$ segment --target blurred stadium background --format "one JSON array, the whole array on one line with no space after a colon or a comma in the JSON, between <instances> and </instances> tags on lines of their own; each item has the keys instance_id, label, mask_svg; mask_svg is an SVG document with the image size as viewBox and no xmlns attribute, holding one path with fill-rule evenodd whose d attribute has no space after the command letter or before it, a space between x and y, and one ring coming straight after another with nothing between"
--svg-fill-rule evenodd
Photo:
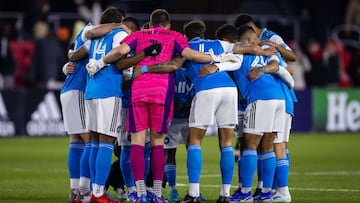
<instances>
[{"instance_id":1,"label":"blurred stadium background","mask_svg":"<svg viewBox=\"0 0 360 203\"><path fill-rule=\"evenodd\" d=\"M300 101L295 106L295 114L290 148L294 155L290 178L290 186L294 202L358 202L360 198L360 166L358 149L360 142L360 0L295 0L291 1L281 0L199 0L195 1L185 0L112 0L13 0L0 2L0 138L0 189L0 202L66 202L68 190L66 163L66 156L68 144L63 127L59 96L59 90L65 78L60 69L66 61L66 53L73 36L84 23L91 21L96 24L103 9L110 5L118 6L129 16L137 18L141 24L146 22L152 10L156 8L165 8L170 12L172 19L172 29L181 32L184 23L194 19L204 20L207 26L207 38L214 38L215 31L221 24L232 24L238 14L245 13L252 15L259 26L277 32L297 52L298 61L294 64L297 68L295 82L300 85L295 88ZM212 177L220 172L211 169L217 169L218 159L211 155L215 150L209 151L208 167L204 166L205 182L203 190L213 199L217 197L219 176ZM186 184L186 172L185 165L180 166L181 184ZM211 146L216 145L216 139L211 137L207 143ZM184 150L179 153L180 160L184 160L186 155ZM212 135L216 132L212 127L207 134ZM183 187L180 193L184 195L187 187ZM30 136L42 136L30 140Z\"/></svg>"},{"instance_id":2,"label":"blurred stadium background","mask_svg":"<svg viewBox=\"0 0 360 203\"><path fill-rule=\"evenodd\" d=\"M297 53L298 60L291 64L295 69L296 90L300 102L296 104L293 132L358 132L360 128L360 56L360 4L358 0L331 0L325 1L296 0L292 1L280 0L269 1L265 0L233 0L223 1L215 0L183 1L147 0L33 0L0 1L0 33L1 39L0 76L0 136L29 135L64 135L59 100L59 90L65 78L61 71L61 67L66 61L67 48L80 27L89 21L97 23L102 10L111 5L121 8L129 16L136 17L141 24L147 21L152 10L156 8L165 8L170 12L172 19L172 29L182 32L182 27L184 23L194 19L200 19L206 21L208 38L214 38L215 31L221 24L232 24L238 14L247 13L253 16L259 27L269 29L278 33ZM211 128L209 134L214 132Z\"/></svg>"}]
</instances>

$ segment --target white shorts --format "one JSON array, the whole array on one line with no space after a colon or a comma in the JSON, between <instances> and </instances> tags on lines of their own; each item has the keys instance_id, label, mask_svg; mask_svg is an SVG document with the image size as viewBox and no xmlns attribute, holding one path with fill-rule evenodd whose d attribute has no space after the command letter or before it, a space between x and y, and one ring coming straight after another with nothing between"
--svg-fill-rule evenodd
<instances>
[{"instance_id":1,"label":"white shorts","mask_svg":"<svg viewBox=\"0 0 360 203\"><path fill-rule=\"evenodd\" d=\"M257 135L261 135L261 137L264 133L279 132L283 132L285 123L285 100L257 100L247 106L245 110L244 121L244 133L254 134Z\"/></svg>"},{"instance_id":2,"label":"white shorts","mask_svg":"<svg viewBox=\"0 0 360 203\"><path fill-rule=\"evenodd\" d=\"M189 130L188 119L186 119L174 118L171 123L169 127L167 136L165 137L164 144L164 149L172 149L177 148L179 144L186 144L188 139L189 134Z\"/></svg>"},{"instance_id":3,"label":"white shorts","mask_svg":"<svg viewBox=\"0 0 360 203\"><path fill-rule=\"evenodd\" d=\"M222 126L234 126L238 123L237 112L237 95L238 93L236 87L228 87L224 88L216 88L208 90L201 91L197 93L194 97L192 101L189 119L189 127L197 127L205 129L210 125L216 123L219 128L222 128Z\"/></svg>"},{"instance_id":4,"label":"white shorts","mask_svg":"<svg viewBox=\"0 0 360 203\"><path fill-rule=\"evenodd\" d=\"M244 114L246 112L242 111L238 111L238 124L236 125L234 130L236 134L236 138L237 137L239 138L243 136L243 130Z\"/></svg>"},{"instance_id":5,"label":"white shorts","mask_svg":"<svg viewBox=\"0 0 360 203\"><path fill-rule=\"evenodd\" d=\"M65 131L69 134L77 134L86 133L90 131L86 128L86 120L85 122L86 117L84 101L84 92L83 92L79 90L70 90L60 95L60 99L62 108L63 119Z\"/></svg>"},{"instance_id":6,"label":"white shorts","mask_svg":"<svg viewBox=\"0 0 360 203\"><path fill-rule=\"evenodd\" d=\"M131 133L127 132L126 129L126 121L128 112L128 108L122 108L121 112L122 116L121 128L120 132L120 136L118 138L118 144L121 146L131 146ZM147 130L146 135L146 143L150 142L150 132L151 131Z\"/></svg>"},{"instance_id":7,"label":"white shorts","mask_svg":"<svg viewBox=\"0 0 360 203\"><path fill-rule=\"evenodd\" d=\"M88 125L90 131L92 131L103 134L113 137L117 137L120 136L121 126L121 107L122 105L120 97L109 97L107 98L101 98L97 99L85 100L86 112L88 116L86 120L86 124Z\"/></svg>"},{"instance_id":8,"label":"white shorts","mask_svg":"<svg viewBox=\"0 0 360 203\"><path fill-rule=\"evenodd\" d=\"M289 138L292 122L292 116L290 114L286 113L285 114L285 124L284 131L282 132L278 132L276 137L275 138L274 143L281 143L286 142L286 144L289 140Z\"/></svg>"}]
</instances>

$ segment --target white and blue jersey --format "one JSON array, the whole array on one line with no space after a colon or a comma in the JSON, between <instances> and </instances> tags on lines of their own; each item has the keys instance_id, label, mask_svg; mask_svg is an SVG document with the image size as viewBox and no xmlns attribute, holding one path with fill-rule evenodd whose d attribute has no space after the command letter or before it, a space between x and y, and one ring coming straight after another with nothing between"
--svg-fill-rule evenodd
<instances>
[{"instance_id":1,"label":"white and blue jersey","mask_svg":"<svg viewBox=\"0 0 360 203\"><path fill-rule=\"evenodd\" d=\"M264 74L257 79L253 81L248 81L247 77L252 67L261 66L265 66L267 63L267 59L263 56L250 55L244 54L240 68L234 71L234 75L238 86L244 99L246 99L247 103L248 104L252 103L258 100L270 100L275 99L284 100L284 94L281 87L279 81L270 74Z\"/></svg>"},{"instance_id":2,"label":"white and blue jersey","mask_svg":"<svg viewBox=\"0 0 360 203\"><path fill-rule=\"evenodd\" d=\"M111 64L104 67L99 71L92 77L89 74L87 77L87 83L85 91L85 99L87 100L101 98L114 97L122 97L122 89L121 91L122 83L122 74L117 68L115 64ZM114 29L102 37L94 40L91 43L89 51L89 57L98 60L104 57L107 53L111 51L116 44L119 45L120 41L127 36L127 33L121 29ZM115 39L121 39L118 41Z\"/></svg>"},{"instance_id":3,"label":"white and blue jersey","mask_svg":"<svg viewBox=\"0 0 360 203\"><path fill-rule=\"evenodd\" d=\"M263 30L262 28L262 33L260 34L259 39L261 41L269 40L274 42L278 44L282 47L288 50L292 50L291 49L284 41L279 35L272 31L270 31L265 28Z\"/></svg>"},{"instance_id":4,"label":"white and blue jersey","mask_svg":"<svg viewBox=\"0 0 360 203\"><path fill-rule=\"evenodd\" d=\"M281 84L285 94L286 110L286 112L293 116L294 114L294 102L298 102L294 89L290 88L288 88L286 84L284 82L280 82L283 84ZM270 40L278 44L282 47L288 50L292 50L291 49L278 34L272 31L270 31L265 28L263 28L259 38L260 41ZM286 63L283 60L279 52L277 52L277 56L278 54L280 61L278 66L287 67Z\"/></svg>"},{"instance_id":5,"label":"white and blue jersey","mask_svg":"<svg viewBox=\"0 0 360 203\"><path fill-rule=\"evenodd\" d=\"M61 94L71 90L78 90L83 92L85 91L86 81L87 72L85 67L88 62L88 57L84 57L84 58L74 63L77 65L75 66L74 73L70 74L67 75L62 88L61 90ZM86 30L90 29L93 25L89 22L79 33L76 37L74 43L74 50L78 49L84 44L86 40L84 34L85 36L85 30Z\"/></svg>"},{"instance_id":6,"label":"white and blue jersey","mask_svg":"<svg viewBox=\"0 0 360 203\"><path fill-rule=\"evenodd\" d=\"M190 77L194 85L196 93L203 90L207 90L215 88L228 87L236 87L233 81L227 73L228 72L218 72L201 77L198 75L200 70L206 63L199 63L192 61L187 61L185 66L190 75ZM217 55L224 53L224 50L219 40L210 40L204 39L197 37L189 41L189 45L191 49L206 53L211 53Z\"/></svg>"},{"instance_id":7,"label":"white and blue jersey","mask_svg":"<svg viewBox=\"0 0 360 203\"><path fill-rule=\"evenodd\" d=\"M298 102L295 92L293 88L289 88L287 84L281 79L274 74L274 77L277 77L280 84L284 92L285 98L285 108L286 112L292 116L294 116L294 102ZM279 59L279 66L285 68L289 67L287 65L282 58L279 52L277 50L277 55Z\"/></svg>"},{"instance_id":8,"label":"white and blue jersey","mask_svg":"<svg viewBox=\"0 0 360 203\"><path fill-rule=\"evenodd\" d=\"M174 112L174 118L188 118L188 114L187 113L183 111L179 111L176 107L176 105L188 106L188 107L190 111L190 107L192 100L192 99L195 94L195 89L193 84L188 73L185 68L181 68L175 71L175 82L174 101L175 105Z\"/></svg>"}]
</instances>

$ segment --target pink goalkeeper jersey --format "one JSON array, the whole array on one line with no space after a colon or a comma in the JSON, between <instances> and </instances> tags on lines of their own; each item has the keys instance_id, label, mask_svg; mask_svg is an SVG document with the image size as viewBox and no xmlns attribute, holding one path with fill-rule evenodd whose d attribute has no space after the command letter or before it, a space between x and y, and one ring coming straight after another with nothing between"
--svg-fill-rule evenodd
<instances>
[{"instance_id":1,"label":"pink goalkeeper jersey","mask_svg":"<svg viewBox=\"0 0 360 203\"><path fill-rule=\"evenodd\" d=\"M152 57L146 57L137 64L140 65L152 65L172 60L175 54L181 54L184 48L190 47L182 34L178 32L170 30L167 30L159 26L154 26L154 28L138 31L125 38L121 43L128 44L135 53L139 53L147 47L157 43L162 45L162 49L159 55ZM131 98L130 102L147 102L167 105L171 105L174 89L174 74L169 74L145 73L133 81L131 91Z\"/></svg>"}]
</instances>

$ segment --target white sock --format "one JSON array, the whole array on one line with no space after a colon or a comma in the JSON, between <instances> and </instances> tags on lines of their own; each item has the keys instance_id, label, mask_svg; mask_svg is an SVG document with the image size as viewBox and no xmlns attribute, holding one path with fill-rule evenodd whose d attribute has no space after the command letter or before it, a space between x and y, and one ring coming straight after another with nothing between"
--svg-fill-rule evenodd
<instances>
[{"instance_id":1,"label":"white sock","mask_svg":"<svg viewBox=\"0 0 360 203\"><path fill-rule=\"evenodd\" d=\"M101 197L104 193L104 186L96 184L92 184L94 185L93 190L92 194L93 193L95 197Z\"/></svg>"},{"instance_id":2,"label":"white sock","mask_svg":"<svg viewBox=\"0 0 360 203\"><path fill-rule=\"evenodd\" d=\"M80 177L79 186L80 194L83 195L87 194L90 190L90 182L91 182L90 178L84 177Z\"/></svg>"},{"instance_id":3,"label":"white sock","mask_svg":"<svg viewBox=\"0 0 360 203\"><path fill-rule=\"evenodd\" d=\"M199 183L190 183L189 186L189 195L192 197L199 197L200 195Z\"/></svg>"},{"instance_id":4,"label":"white sock","mask_svg":"<svg viewBox=\"0 0 360 203\"><path fill-rule=\"evenodd\" d=\"M70 181L70 186L71 190L78 190L79 188L79 179L77 178L71 178Z\"/></svg>"},{"instance_id":5,"label":"white sock","mask_svg":"<svg viewBox=\"0 0 360 203\"><path fill-rule=\"evenodd\" d=\"M231 184L222 184L220 195L221 196L229 197L230 196L230 192Z\"/></svg>"}]
</instances>

